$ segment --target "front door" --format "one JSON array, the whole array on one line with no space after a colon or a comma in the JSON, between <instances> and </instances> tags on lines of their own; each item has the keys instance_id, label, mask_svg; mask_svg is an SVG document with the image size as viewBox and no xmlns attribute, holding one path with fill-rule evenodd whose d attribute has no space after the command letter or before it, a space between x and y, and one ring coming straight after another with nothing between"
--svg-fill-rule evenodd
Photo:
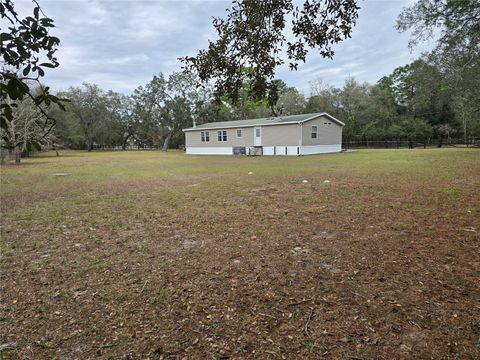
<instances>
[{"instance_id":1,"label":"front door","mask_svg":"<svg viewBox=\"0 0 480 360\"><path fill-rule=\"evenodd\" d=\"M262 146L262 128L260 127L255 127L254 130L254 146Z\"/></svg>"}]
</instances>

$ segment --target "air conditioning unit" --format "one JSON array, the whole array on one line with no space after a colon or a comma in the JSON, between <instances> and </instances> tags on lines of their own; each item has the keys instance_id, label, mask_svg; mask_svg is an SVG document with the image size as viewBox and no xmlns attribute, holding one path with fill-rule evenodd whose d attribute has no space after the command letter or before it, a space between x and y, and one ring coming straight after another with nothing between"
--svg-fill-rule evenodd
<instances>
[{"instance_id":1,"label":"air conditioning unit","mask_svg":"<svg viewBox=\"0 0 480 360\"><path fill-rule=\"evenodd\" d=\"M253 156L259 156L263 155L263 147L261 146L255 146L253 147L249 147L248 154L248 155Z\"/></svg>"}]
</instances>

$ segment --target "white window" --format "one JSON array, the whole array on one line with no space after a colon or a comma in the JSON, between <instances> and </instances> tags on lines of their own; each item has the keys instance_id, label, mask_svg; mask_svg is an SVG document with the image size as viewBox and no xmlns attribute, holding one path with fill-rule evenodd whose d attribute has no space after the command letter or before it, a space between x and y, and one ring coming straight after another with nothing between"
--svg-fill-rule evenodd
<instances>
[{"instance_id":1,"label":"white window","mask_svg":"<svg viewBox=\"0 0 480 360\"><path fill-rule=\"evenodd\" d=\"M202 130L201 135L201 142L209 142L209 133L208 131L204 132Z\"/></svg>"},{"instance_id":2,"label":"white window","mask_svg":"<svg viewBox=\"0 0 480 360\"><path fill-rule=\"evenodd\" d=\"M217 133L218 137L218 141L221 142L226 142L227 140L227 131L225 130L221 131L218 131Z\"/></svg>"},{"instance_id":3,"label":"white window","mask_svg":"<svg viewBox=\"0 0 480 360\"><path fill-rule=\"evenodd\" d=\"M238 138L241 138L242 136L242 129L237 129L236 132Z\"/></svg>"},{"instance_id":4,"label":"white window","mask_svg":"<svg viewBox=\"0 0 480 360\"><path fill-rule=\"evenodd\" d=\"M255 135L258 139L261 135L261 130L260 128L256 128L255 131Z\"/></svg>"},{"instance_id":5,"label":"white window","mask_svg":"<svg viewBox=\"0 0 480 360\"><path fill-rule=\"evenodd\" d=\"M318 127L316 125L312 125L314 126L311 126L311 138L313 139L317 139Z\"/></svg>"}]
</instances>

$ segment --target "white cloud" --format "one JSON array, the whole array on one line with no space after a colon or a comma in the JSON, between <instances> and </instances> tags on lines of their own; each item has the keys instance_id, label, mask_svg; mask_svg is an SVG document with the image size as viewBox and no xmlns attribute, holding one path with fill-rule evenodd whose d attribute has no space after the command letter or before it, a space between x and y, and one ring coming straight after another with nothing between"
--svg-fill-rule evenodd
<instances>
[{"instance_id":1,"label":"white cloud","mask_svg":"<svg viewBox=\"0 0 480 360\"><path fill-rule=\"evenodd\" d=\"M212 16L225 16L225 10L232 3L228 0L206 2L195 0L171 1L152 0L148 1L56 0L45 0L40 3L46 14L54 19L56 26L52 33L61 39L61 47L58 53L60 67L47 73L45 80L53 89L65 89L72 85L78 85L85 81L94 82L103 88L130 93L138 86L143 85L155 74L160 72L169 73L180 70L181 66L178 57L195 54L199 50L207 46L207 39L214 40L215 34L212 25ZM384 75L391 73L395 67L408 63L430 44L412 54L407 50L408 34L398 34L393 27L397 16L403 7L411 4L413 0L403 1L360 1L361 10L359 19L350 39L346 40L334 47L336 54L333 60L323 59L314 49L309 55L306 64L300 64L298 72L292 72L286 65L277 70L277 76L308 94L310 81L320 77L327 83L340 87L348 76L355 76L360 81L374 82ZM28 0L20 0L15 3L23 16L32 12L32 3Z\"/></svg>"}]
</instances>

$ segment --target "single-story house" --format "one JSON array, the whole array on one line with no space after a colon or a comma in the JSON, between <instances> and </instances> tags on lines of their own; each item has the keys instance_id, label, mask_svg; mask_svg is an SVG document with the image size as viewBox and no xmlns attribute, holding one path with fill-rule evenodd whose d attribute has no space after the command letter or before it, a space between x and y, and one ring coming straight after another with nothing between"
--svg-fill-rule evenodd
<instances>
[{"instance_id":1,"label":"single-story house","mask_svg":"<svg viewBox=\"0 0 480 360\"><path fill-rule=\"evenodd\" d=\"M186 153L196 155L289 155L296 156L313 154L337 152L341 152L343 122L326 113L307 114L255 119L207 123L184 129L186 140Z\"/></svg>"}]
</instances>

